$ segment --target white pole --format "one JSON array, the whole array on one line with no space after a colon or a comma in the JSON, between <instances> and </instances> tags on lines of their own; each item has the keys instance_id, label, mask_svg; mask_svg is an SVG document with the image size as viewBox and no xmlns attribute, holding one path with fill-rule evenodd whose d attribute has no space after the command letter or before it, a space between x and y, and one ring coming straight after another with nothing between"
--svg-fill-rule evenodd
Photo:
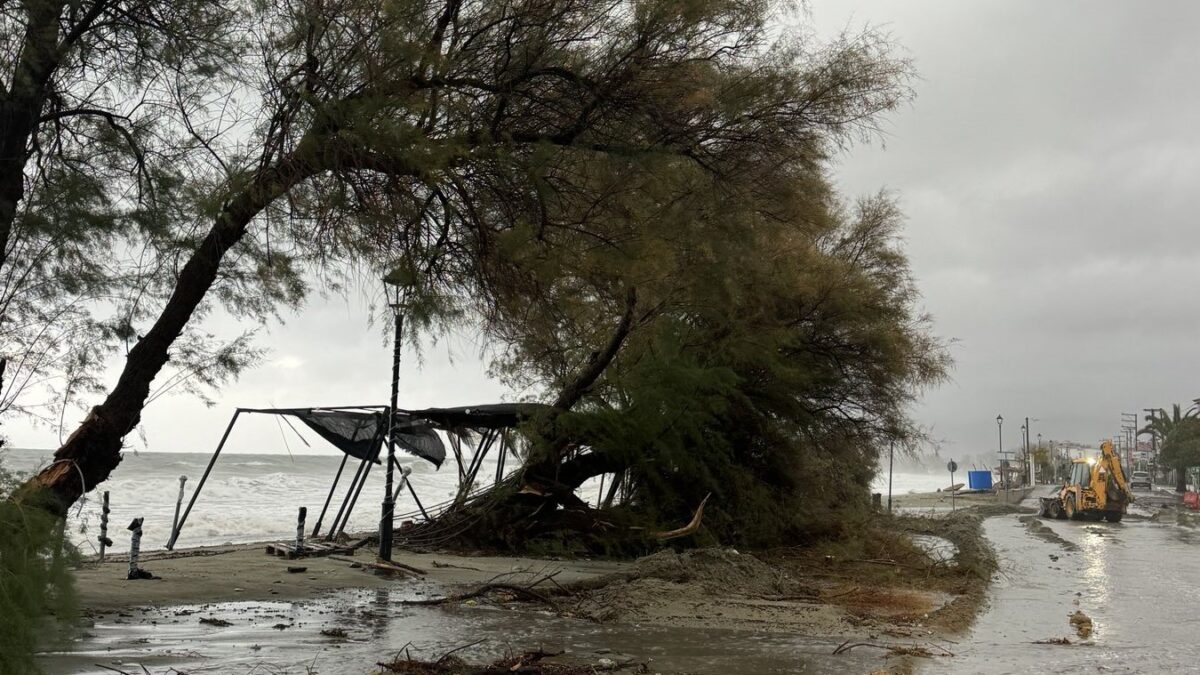
<instances>
[{"instance_id":1,"label":"white pole","mask_svg":"<svg viewBox=\"0 0 1200 675\"><path fill-rule=\"evenodd\" d=\"M175 509L172 526L172 541L173 541L177 531L180 512L185 489L185 484L187 479L187 475L181 475L179 479L179 490L177 498L177 503Z\"/></svg>"}]
</instances>

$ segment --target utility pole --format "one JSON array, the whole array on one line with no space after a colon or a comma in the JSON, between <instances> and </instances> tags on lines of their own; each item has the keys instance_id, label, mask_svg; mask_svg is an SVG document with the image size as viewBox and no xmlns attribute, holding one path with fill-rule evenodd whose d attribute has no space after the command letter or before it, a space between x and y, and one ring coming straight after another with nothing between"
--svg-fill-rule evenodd
<instances>
[{"instance_id":1,"label":"utility pole","mask_svg":"<svg viewBox=\"0 0 1200 675\"><path fill-rule=\"evenodd\" d=\"M1127 436L1128 440L1126 452L1126 470L1131 471L1135 468L1133 459L1136 448L1137 440L1137 412L1122 412L1122 428Z\"/></svg>"}]
</instances>

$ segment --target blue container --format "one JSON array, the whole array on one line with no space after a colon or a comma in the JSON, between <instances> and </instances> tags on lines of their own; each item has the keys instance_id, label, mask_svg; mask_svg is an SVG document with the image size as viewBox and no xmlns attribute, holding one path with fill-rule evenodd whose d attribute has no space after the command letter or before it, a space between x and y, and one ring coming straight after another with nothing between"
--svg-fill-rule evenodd
<instances>
[{"instance_id":1,"label":"blue container","mask_svg":"<svg viewBox=\"0 0 1200 675\"><path fill-rule=\"evenodd\" d=\"M992 488L992 475L991 471L983 470L975 470L973 471L968 471L968 487L972 490L987 490Z\"/></svg>"}]
</instances>

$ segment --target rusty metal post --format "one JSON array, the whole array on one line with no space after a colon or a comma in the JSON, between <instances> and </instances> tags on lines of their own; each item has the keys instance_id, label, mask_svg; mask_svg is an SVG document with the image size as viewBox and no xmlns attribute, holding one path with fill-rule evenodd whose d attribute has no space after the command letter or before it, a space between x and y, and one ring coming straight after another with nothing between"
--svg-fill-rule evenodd
<instances>
[{"instance_id":1,"label":"rusty metal post","mask_svg":"<svg viewBox=\"0 0 1200 675\"><path fill-rule=\"evenodd\" d=\"M113 545L107 534L108 522L110 510L109 503L109 491L103 491L102 506L100 525L100 533L98 538L99 544L99 553L98 557L100 563L104 562L106 547Z\"/></svg>"}]
</instances>

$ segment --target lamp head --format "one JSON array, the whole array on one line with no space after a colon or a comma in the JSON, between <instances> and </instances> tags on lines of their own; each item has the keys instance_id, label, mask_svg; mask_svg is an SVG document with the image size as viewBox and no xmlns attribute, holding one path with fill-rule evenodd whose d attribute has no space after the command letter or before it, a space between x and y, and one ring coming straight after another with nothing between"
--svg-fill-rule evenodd
<instances>
[{"instance_id":1,"label":"lamp head","mask_svg":"<svg viewBox=\"0 0 1200 675\"><path fill-rule=\"evenodd\" d=\"M418 278L416 272L406 265L401 265L394 268L385 275L382 280L389 305L395 309L401 308L405 305L410 294L417 285Z\"/></svg>"}]
</instances>

